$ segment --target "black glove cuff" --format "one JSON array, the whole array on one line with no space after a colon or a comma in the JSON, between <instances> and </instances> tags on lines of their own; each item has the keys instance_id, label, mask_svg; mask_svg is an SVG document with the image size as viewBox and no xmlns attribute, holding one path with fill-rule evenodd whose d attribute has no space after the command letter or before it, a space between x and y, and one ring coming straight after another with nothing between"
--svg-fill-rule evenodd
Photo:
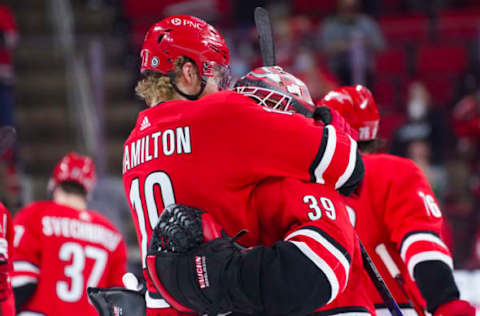
<instances>
[{"instance_id":1,"label":"black glove cuff","mask_svg":"<svg viewBox=\"0 0 480 316\"><path fill-rule=\"evenodd\" d=\"M332 120L332 116L329 108L325 106L320 106L315 108L313 113L312 118L316 121L321 121L326 125L331 124Z\"/></svg>"},{"instance_id":2,"label":"black glove cuff","mask_svg":"<svg viewBox=\"0 0 480 316\"><path fill-rule=\"evenodd\" d=\"M454 279L452 271L448 265L440 261L426 261L417 264L414 269L414 276L418 287L422 295L425 299L427 303L427 310L433 314L437 307L446 302L459 298L459 292Z\"/></svg>"}]
</instances>

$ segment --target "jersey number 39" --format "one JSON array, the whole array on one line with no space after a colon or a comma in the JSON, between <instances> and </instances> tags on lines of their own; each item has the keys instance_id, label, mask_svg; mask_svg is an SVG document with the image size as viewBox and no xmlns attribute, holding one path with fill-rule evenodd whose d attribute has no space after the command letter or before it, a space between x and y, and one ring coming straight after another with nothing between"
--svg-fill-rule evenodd
<instances>
[{"instance_id":1,"label":"jersey number 39","mask_svg":"<svg viewBox=\"0 0 480 316\"><path fill-rule=\"evenodd\" d=\"M319 220L322 216L323 213L332 220L336 220L336 211L333 202L329 199L325 197L320 197L317 201L317 198L312 195L305 195L303 198L303 202L308 205L308 206L311 211L307 212L308 218L312 221ZM320 201L321 207L319 204Z\"/></svg>"}]
</instances>

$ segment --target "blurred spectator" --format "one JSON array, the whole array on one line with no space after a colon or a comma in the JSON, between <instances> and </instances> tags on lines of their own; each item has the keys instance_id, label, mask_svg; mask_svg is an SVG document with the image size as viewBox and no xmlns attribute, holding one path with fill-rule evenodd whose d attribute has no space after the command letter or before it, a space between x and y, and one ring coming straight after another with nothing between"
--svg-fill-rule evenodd
<instances>
[{"instance_id":1,"label":"blurred spectator","mask_svg":"<svg viewBox=\"0 0 480 316\"><path fill-rule=\"evenodd\" d=\"M422 139L418 139L410 142L407 146L407 157L413 160L422 170L425 174L437 198L441 200L443 197L445 192L447 181L446 173L443 167L437 165L437 166L431 164L431 146L427 141Z\"/></svg>"},{"instance_id":2,"label":"blurred spectator","mask_svg":"<svg viewBox=\"0 0 480 316\"><path fill-rule=\"evenodd\" d=\"M475 202L470 190L471 182L471 175L468 166L461 155L457 155L457 159L450 161L447 166L448 186L443 205L442 206L443 215L448 221L452 227L453 247L453 254L456 268L461 268L466 267L471 259L471 250L473 245L474 235L476 228Z\"/></svg>"},{"instance_id":3,"label":"blurred spectator","mask_svg":"<svg viewBox=\"0 0 480 316\"><path fill-rule=\"evenodd\" d=\"M18 32L16 22L9 8L0 4L0 126L9 125L14 126L14 105L12 88L14 73L13 69L12 54L17 42L18 36ZM10 149L1 156L2 168L1 174L3 188L2 192L5 192L4 199L5 204L11 209L16 209L18 206L20 191L20 184L16 169L15 150Z\"/></svg>"},{"instance_id":4,"label":"blurred spectator","mask_svg":"<svg viewBox=\"0 0 480 316\"><path fill-rule=\"evenodd\" d=\"M12 52L17 43L18 33L15 20L10 10L6 6L0 5L0 104L1 108L0 117L0 125L13 125L13 110L14 106L12 96L12 91L11 87L13 79L13 73Z\"/></svg>"},{"instance_id":5,"label":"blurred spectator","mask_svg":"<svg viewBox=\"0 0 480 316\"><path fill-rule=\"evenodd\" d=\"M407 156L407 148L409 143L414 140L422 139L426 141L431 149L430 162L435 165L439 165L443 163L447 149L447 125L444 114L441 110L435 107L432 103L430 94L423 83L417 81L410 84L408 89L407 112L407 122L401 126L395 131L391 148L391 153L402 156Z\"/></svg>"},{"instance_id":6,"label":"blurred spectator","mask_svg":"<svg viewBox=\"0 0 480 316\"><path fill-rule=\"evenodd\" d=\"M453 110L453 124L455 132L458 138L457 147L457 153L455 161L456 167L451 173L451 183L450 194L454 203L458 204L461 198L467 201L469 211L461 216L465 227L466 225L464 240L466 241L462 247L465 248L464 255L466 261L465 268L480 268L480 158L480 87L474 88L470 87L470 92L456 104ZM458 181L458 174L464 174L462 181ZM472 246L472 235L474 241Z\"/></svg>"},{"instance_id":7,"label":"blurred spectator","mask_svg":"<svg viewBox=\"0 0 480 316\"><path fill-rule=\"evenodd\" d=\"M373 75L374 59L375 53L383 49L385 45L383 36L376 22L370 17L364 14L360 13L358 0L338 0L338 10L337 14L327 19L321 27L318 33L321 49L326 56L330 70L337 75L343 85L362 84L370 86L373 79Z\"/></svg>"},{"instance_id":8,"label":"blurred spectator","mask_svg":"<svg viewBox=\"0 0 480 316\"><path fill-rule=\"evenodd\" d=\"M309 48L304 46L299 48L296 54L292 65L288 70L304 81L309 88L312 98L315 102L323 97L327 93L337 87L339 84L338 80L315 58L315 53Z\"/></svg>"},{"instance_id":9,"label":"blurred spectator","mask_svg":"<svg viewBox=\"0 0 480 316\"><path fill-rule=\"evenodd\" d=\"M455 107L453 113L453 124L455 132L461 141L475 142L476 140L480 139L480 89L473 89L473 91L469 93L458 102Z\"/></svg>"}]
</instances>

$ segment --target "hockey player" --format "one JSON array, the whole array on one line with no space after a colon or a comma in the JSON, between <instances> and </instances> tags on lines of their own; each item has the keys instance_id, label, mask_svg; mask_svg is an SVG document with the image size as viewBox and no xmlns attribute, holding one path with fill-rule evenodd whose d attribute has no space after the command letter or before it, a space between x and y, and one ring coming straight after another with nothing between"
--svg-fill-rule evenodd
<instances>
[{"instance_id":1,"label":"hockey player","mask_svg":"<svg viewBox=\"0 0 480 316\"><path fill-rule=\"evenodd\" d=\"M87 209L87 196L94 186L95 174L93 161L88 157L73 153L69 153L59 161L54 170L48 186L54 200L34 202L21 210L14 218L14 227L15 231L13 260L14 272L12 282L19 315L97 315L95 308L88 301L86 290L87 286L109 287L122 285L122 277L126 270L126 246L122 236L108 219L96 212Z\"/></svg>"},{"instance_id":2,"label":"hockey player","mask_svg":"<svg viewBox=\"0 0 480 316\"><path fill-rule=\"evenodd\" d=\"M426 310L435 316L475 315L475 309L468 302L459 299L459 292L453 277L453 265L451 255L441 236L443 218L431 188L424 174L411 160L387 154L375 154L376 138L380 119L376 104L369 90L361 85L335 89L329 93L320 101L318 105L327 106L338 111L352 127L358 131L358 143L365 163L366 175L360 188L358 197L348 198L347 203L354 218L356 229L367 250L397 301L403 309L405 315L422 314L426 303ZM369 291L376 304L378 316L389 314L372 284Z\"/></svg>"},{"instance_id":3,"label":"hockey player","mask_svg":"<svg viewBox=\"0 0 480 316\"><path fill-rule=\"evenodd\" d=\"M195 229L190 226L196 222L183 213L182 206L169 206L162 215L151 242L152 251L147 259L149 272L157 288L175 308L185 311L193 310L211 315L233 311L261 315L307 315L324 305L317 315L353 313L366 316L374 309L362 284L363 276L362 261L357 238L341 195L328 186L300 181L296 179L275 177L262 181L253 190L247 212L236 209L225 214L218 214L224 210L213 209L201 217L222 219L216 223L232 236L239 227L248 232L235 240L242 245L249 248L242 251L232 246L228 238L215 239L186 253L179 253L178 246L182 247ZM260 104L269 104L285 116L293 114L281 111L291 106L313 107L307 87L301 81L277 67L264 68L254 70L241 80L238 90L252 97ZM159 252L155 245L165 244L166 239L175 245L175 253ZM203 223L204 235L216 235L205 230L216 226L207 219ZM199 274L197 258L201 258L201 273L198 280L181 276ZM292 84L296 84L298 95L289 92ZM261 76L267 74L278 81Z\"/></svg>"},{"instance_id":4,"label":"hockey player","mask_svg":"<svg viewBox=\"0 0 480 316\"><path fill-rule=\"evenodd\" d=\"M123 161L123 177L125 190L132 211L145 269L145 259L149 240L163 208L175 202L195 206L218 214L220 222L228 221L231 211L246 215L250 196L256 184L269 177L290 177L305 181L319 182L348 194L353 191L362 178L363 165L356 151L356 144L346 134L331 127L326 127L302 116L266 111L249 98L232 91L218 91L227 87L229 52L222 37L213 27L195 17L180 15L166 18L155 24L147 33L141 54L142 58L141 71L146 77L137 85L136 92L144 98L150 108L140 113L135 127L125 143ZM161 308L167 306L162 299L154 297L156 291L146 274L148 291L146 296L147 314L155 316L155 307ZM239 222L230 228L230 234L242 229L243 224Z\"/></svg>"},{"instance_id":5,"label":"hockey player","mask_svg":"<svg viewBox=\"0 0 480 316\"><path fill-rule=\"evenodd\" d=\"M12 257L13 228L11 216L9 212L1 202L0 204L0 315L7 316L11 316L15 315L15 304L13 292L12 290L11 279L13 268L11 255Z\"/></svg>"},{"instance_id":6,"label":"hockey player","mask_svg":"<svg viewBox=\"0 0 480 316\"><path fill-rule=\"evenodd\" d=\"M11 283L11 279L13 270L12 258L13 228L11 216L7 208L0 202L0 315L7 316L12 316L16 314L14 297ZM11 146L15 139L16 132L12 127L6 126L0 129L0 155Z\"/></svg>"},{"instance_id":7,"label":"hockey player","mask_svg":"<svg viewBox=\"0 0 480 316\"><path fill-rule=\"evenodd\" d=\"M291 106L295 102L300 102L304 100L303 107L313 110L310 97L298 99L298 95L290 91L302 91L301 95L309 95L308 90L304 83L293 76L284 72L280 67L260 67L250 72L235 83L235 90L256 100L258 104L279 111L295 112L298 106ZM352 256L351 269L347 286L333 301L320 309L318 314L340 314L352 312L362 314L368 312L372 313L373 304L368 295L365 285L369 278L363 267L359 245L355 240L354 256ZM266 199L273 205L269 207L269 203L264 202L256 206L261 218L277 207L278 214L284 213L288 214L297 207L302 211L302 202L298 206L299 199L290 193L297 192L302 192L302 188L315 191L315 185L301 184L296 184L286 180L281 181L277 180L269 185L262 184L257 187L256 202ZM336 117L336 111L326 115L333 116L333 120L337 122L336 127L344 130L350 135L357 138L357 132L347 124L338 124L343 119ZM324 207L312 202L308 208L318 211ZM346 233L350 232L351 224L338 226ZM336 240L342 240L342 235L336 235ZM271 217L267 222L277 224ZM261 194L269 191L271 195ZM322 116L326 111L320 111ZM314 116L320 114L315 112ZM273 78L281 80L271 80ZM305 192L304 196L309 196ZM323 253L319 253L321 258Z\"/></svg>"}]
</instances>

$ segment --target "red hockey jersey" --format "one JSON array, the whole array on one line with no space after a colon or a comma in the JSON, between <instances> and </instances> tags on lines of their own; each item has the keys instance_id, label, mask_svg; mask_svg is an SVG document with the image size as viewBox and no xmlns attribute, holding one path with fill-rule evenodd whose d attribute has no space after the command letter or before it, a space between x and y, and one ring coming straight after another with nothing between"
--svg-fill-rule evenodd
<instances>
[{"instance_id":1,"label":"red hockey jersey","mask_svg":"<svg viewBox=\"0 0 480 316\"><path fill-rule=\"evenodd\" d=\"M2 300L0 304L1 315L6 316L11 316L15 315L15 303L11 283L11 279L13 271L12 257L13 237L13 226L10 213L1 202L0 205L0 260L7 262L5 266L0 267L2 269L1 274L5 273L8 275L0 275L0 282L4 282L4 284L0 284L0 290L5 293L1 293Z\"/></svg>"},{"instance_id":2,"label":"red hockey jersey","mask_svg":"<svg viewBox=\"0 0 480 316\"><path fill-rule=\"evenodd\" d=\"M297 114L273 111L262 107L247 97L231 91L222 91L195 101L169 101L139 113L136 126L125 143L123 161L123 176L125 191L130 204L139 241L142 258L145 258L149 240L160 213L167 204L176 203L185 204L212 212L220 223L231 222L226 232L233 235L244 228L246 224L253 225L256 219L248 210L248 202L256 183L268 177L294 177L302 180L322 183L337 188L343 185L352 175L355 164L356 143L349 137L329 126L327 132L311 120ZM147 306L163 306L164 302L151 300L147 296ZM232 212L236 213L236 220L232 221ZM154 290L153 285L148 281L149 288Z\"/></svg>"},{"instance_id":3,"label":"red hockey jersey","mask_svg":"<svg viewBox=\"0 0 480 316\"><path fill-rule=\"evenodd\" d=\"M14 218L15 237L14 242L14 275L12 281L14 287L19 287L31 283L36 283L37 287L33 295L21 309L40 315L97 315L95 308L89 302L86 291L86 287L103 287L122 286L122 277L126 270L126 246L122 236L109 220L96 212L88 210L81 211L49 201L33 203L21 210Z\"/></svg>"},{"instance_id":4,"label":"red hockey jersey","mask_svg":"<svg viewBox=\"0 0 480 316\"><path fill-rule=\"evenodd\" d=\"M387 154L364 154L365 176L358 198L348 198L347 202L355 220L355 227L368 252L395 298L404 309L405 315L411 315L415 313L398 284L388 271L384 260L386 251L400 271L410 296L418 303L424 305L425 303L413 281L413 271L417 263L432 260L441 260L452 268L452 259L448 248L441 239L443 219L431 188L421 170L410 160ZM371 282L369 282L369 292L378 308L377 312L380 316L389 314L385 307L381 298Z\"/></svg>"},{"instance_id":5,"label":"red hockey jersey","mask_svg":"<svg viewBox=\"0 0 480 316\"><path fill-rule=\"evenodd\" d=\"M257 244L270 245L279 240L287 240L293 243L328 276L333 292L330 303L318 310L325 315L340 315L344 313L353 313L360 315L369 313L374 314L374 307L364 284L368 277L363 267L359 245L344 202L344 198L332 189L322 185L303 182L293 179L271 179L261 183L254 192L252 209L258 215L258 227L247 228L249 237L255 237L250 242L249 247Z\"/></svg>"}]
</instances>

